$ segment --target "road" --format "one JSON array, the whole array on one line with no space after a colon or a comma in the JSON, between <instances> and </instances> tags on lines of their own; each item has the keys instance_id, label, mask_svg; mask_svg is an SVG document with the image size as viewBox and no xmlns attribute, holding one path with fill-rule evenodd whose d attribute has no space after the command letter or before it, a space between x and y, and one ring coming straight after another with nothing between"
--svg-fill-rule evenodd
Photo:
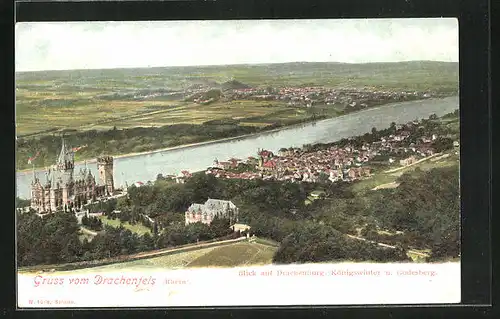
<instances>
[{"instance_id":1,"label":"road","mask_svg":"<svg viewBox=\"0 0 500 319\"><path fill-rule=\"evenodd\" d=\"M368 240L364 238L352 235L346 234L346 236L351 237L349 238L365 241L371 243L377 244L379 246L394 249L396 249L396 246L388 245L389 244L379 243L374 241ZM413 250L409 250L406 252L413 254L423 257L431 257L427 254L423 253Z\"/></svg>"},{"instance_id":2,"label":"road","mask_svg":"<svg viewBox=\"0 0 500 319\"><path fill-rule=\"evenodd\" d=\"M80 230L84 233L94 236L98 235L97 234L97 232L95 232L83 227L80 227Z\"/></svg>"},{"instance_id":3,"label":"road","mask_svg":"<svg viewBox=\"0 0 500 319\"><path fill-rule=\"evenodd\" d=\"M94 260L90 262L78 262L65 264L43 265L32 266L18 269L18 272L27 272L52 271L65 271L68 266L72 266L75 269L80 269L106 265L120 262L124 262L164 255L169 253L182 251L187 249L196 248L200 248L198 249L243 241L248 239L245 237L239 237L241 238L226 240L209 242L194 244L189 244L172 248L168 248L128 255L114 257L98 260ZM93 231L85 230L91 232Z\"/></svg>"},{"instance_id":4,"label":"road","mask_svg":"<svg viewBox=\"0 0 500 319\"><path fill-rule=\"evenodd\" d=\"M383 172L386 173L393 173L402 170L420 163L428 160L432 158L436 157L440 155L442 155L442 153L437 153L430 156L424 158L413 163L412 164L400 167L390 170Z\"/></svg>"}]
</instances>

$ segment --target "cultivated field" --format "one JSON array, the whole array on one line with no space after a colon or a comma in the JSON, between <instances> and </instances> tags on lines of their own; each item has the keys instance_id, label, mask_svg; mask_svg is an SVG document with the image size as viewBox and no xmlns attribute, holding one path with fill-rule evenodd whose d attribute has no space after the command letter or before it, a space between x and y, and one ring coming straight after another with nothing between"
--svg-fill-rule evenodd
<instances>
[{"instance_id":1,"label":"cultivated field","mask_svg":"<svg viewBox=\"0 0 500 319\"><path fill-rule=\"evenodd\" d=\"M129 271L151 269L173 269L203 267L234 267L248 265L258 265L271 264L273 255L277 248L261 243L256 243L242 242L222 246L205 248L178 253L174 253L158 257L137 260L128 262L118 263L102 266L75 270L71 270L70 273L101 272L123 270Z\"/></svg>"},{"instance_id":2,"label":"cultivated field","mask_svg":"<svg viewBox=\"0 0 500 319\"><path fill-rule=\"evenodd\" d=\"M369 87L376 89L427 90L445 92L457 90L458 68L456 63L426 62L402 63L345 64L337 63L293 63L270 65L246 65L202 67L93 70L26 72L16 74L16 132L19 136L39 132L53 132L63 129L75 129L79 130L120 128L160 126L184 123L199 124L209 120L237 117L252 126L266 126L280 120L307 118L310 114L288 109L278 102L237 101L200 105L184 101L183 91L194 85L202 84L217 87L226 81L234 79L252 87L271 86L275 87L286 86ZM334 115L338 110L327 108L313 111Z\"/></svg>"},{"instance_id":3,"label":"cultivated field","mask_svg":"<svg viewBox=\"0 0 500 319\"><path fill-rule=\"evenodd\" d=\"M271 263L276 248L272 246L268 246L257 243L238 243L233 245L218 247L194 260L187 265L187 267L233 267L251 265L262 265Z\"/></svg>"},{"instance_id":4,"label":"cultivated field","mask_svg":"<svg viewBox=\"0 0 500 319\"><path fill-rule=\"evenodd\" d=\"M40 107L35 105L46 102L42 99L33 99L29 105L20 101L17 106L16 131L18 135L32 134L37 132L56 131L61 129L94 130L106 130L116 127L120 129L136 127L159 127L167 125L184 124L200 124L212 120L235 119L241 121L240 126L250 126L265 127L277 122L292 120L303 120L315 113L319 115L335 116L339 113L335 109L318 107L305 111L287 107L284 103L274 102L244 101L218 102L208 105L202 105L180 101L171 102L117 101L108 101L90 100L75 104L70 101L60 97L56 99L64 106L50 107ZM18 99L23 99L22 92L18 95Z\"/></svg>"}]
</instances>

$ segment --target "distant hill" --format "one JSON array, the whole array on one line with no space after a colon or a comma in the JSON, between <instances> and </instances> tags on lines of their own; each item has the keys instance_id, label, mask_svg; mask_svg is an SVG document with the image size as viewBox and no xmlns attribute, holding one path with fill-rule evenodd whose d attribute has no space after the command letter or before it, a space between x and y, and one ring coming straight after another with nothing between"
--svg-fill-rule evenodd
<instances>
[{"instance_id":1,"label":"distant hill","mask_svg":"<svg viewBox=\"0 0 500 319\"><path fill-rule=\"evenodd\" d=\"M226 82L225 82L221 85L221 89L224 90L246 89L251 88L251 87L243 83L236 80L231 80Z\"/></svg>"},{"instance_id":2,"label":"distant hill","mask_svg":"<svg viewBox=\"0 0 500 319\"><path fill-rule=\"evenodd\" d=\"M34 90L57 87L65 89L70 87L82 90L90 90L101 91L103 87L113 87L113 91L145 88L152 90L162 88L167 88L172 90L188 88L192 85L201 85L211 89L219 88L221 89L270 86L371 86L400 89L421 90L440 90L458 92L459 67L457 62L415 61L408 62L351 64L328 62L301 62L270 64L167 67L116 69L25 72L16 73L16 79L18 87ZM228 80L235 78L239 80Z\"/></svg>"},{"instance_id":3,"label":"distant hill","mask_svg":"<svg viewBox=\"0 0 500 319\"><path fill-rule=\"evenodd\" d=\"M178 77L183 74L186 79L197 75L196 83L200 83L203 78L207 78L215 72L230 73L235 70L241 71L246 70L252 70L259 73L263 71L285 75L291 72L309 73L314 72L339 72L346 73L354 71L383 69L398 70L441 70L458 71L458 62L422 61L409 61L407 62L358 63L358 64L334 62L297 62L265 64L244 64L228 65L169 67L133 68L96 69L78 70L58 70L42 71L16 72L16 78L19 80L49 80L64 77L74 79L83 77L98 78L114 78L118 76L156 76L160 75L167 76ZM214 85L213 81L204 80Z\"/></svg>"},{"instance_id":4,"label":"distant hill","mask_svg":"<svg viewBox=\"0 0 500 319\"><path fill-rule=\"evenodd\" d=\"M202 104L211 103L217 101L221 98L222 94L221 90L217 89L212 89L207 91L194 94L186 98L185 101L204 103Z\"/></svg>"},{"instance_id":5,"label":"distant hill","mask_svg":"<svg viewBox=\"0 0 500 319\"><path fill-rule=\"evenodd\" d=\"M191 85L188 86L188 89L203 89L220 88L220 84L217 82L213 80L203 78L195 77L186 77L186 80L190 81Z\"/></svg>"}]
</instances>

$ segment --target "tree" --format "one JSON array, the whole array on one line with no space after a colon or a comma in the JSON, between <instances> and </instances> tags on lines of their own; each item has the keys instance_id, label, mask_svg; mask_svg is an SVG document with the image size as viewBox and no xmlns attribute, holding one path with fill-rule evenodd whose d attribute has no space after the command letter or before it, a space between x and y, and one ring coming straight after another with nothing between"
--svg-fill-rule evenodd
<instances>
[{"instance_id":1,"label":"tree","mask_svg":"<svg viewBox=\"0 0 500 319\"><path fill-rule=\"evenodd\" d=\"M377 237L378 233L377 233L375 225L369 223L362 229L361 234L364 237L368 239L373 239Z\"/></svg>"},{"instance_id":2,"label":"tree","mask_svg":"<svg viewBox=\"0 0 500 319\"><path fill-rule=\"evenodd\" d=\"M87 226L89 225L89 219L86 213L82 218L81 220L82 224L82 225Z\"/></svg>"},{"instance_id":3,"label":"tree","mask_svg":"<svg viewBox=\"0 0 500 319\"><path fill-rule=\"evenodd\" d=\"M438 137L432 144L432 147L438 152L442 152L448 150L453 149L453 139L449 138Z\"/></svg>"},{"instance_id":4,"label":"tree","mask_svg":"<svg viewBox=\"0 0 500 319\"><path fill-rule=\"evenodd\" d=\"M232 232L230 228L230 224L229 219L223 218L219 218L216 216L212 221L209 226L210 232L210 239L222 237L228 235Z\"/></svg>"},{"instance_id":5,"label":"tree","mask_svg":"<svg viewBox=\"0 0 500 319\"><path fill-rule=\"evenodd\" d=\"M207 240L212 239L212 238L209 226L203 223L199 222L195 223L192 223L186 226L185 227L186 236L187 242L192 243L199 241L203 241Z\"/></svg>"},{"instance_id":6,"label":"tree","mask_svg":"<svg viewBox=\"0 0 500 319\"><path fill-rule=\"evenodd\" d=\"M16 208L22 208L30 206L30 200L23 199L16 196L15 201Z\"/></svg>"},{"instance_id":7,"label":"tree","mask_svg":"<svg viewBox=\"0 0 500 319\"><path fill-rule=\"evenodd\" d=\"M397 124L395 122L391 122L390 126L388 130L388 133L391 134L395 134L397 130Z\"/></svg>"},{"instance_id":8,"label":"tree","mask_svg":"<svg viewBox=\"0 0 500 319\"><path fill-rule=\"evenodd\" d=\"M196 238L193 240L188 236L186 228L188 228L183 225L172 225L168 226L157 236L156 245L157 248L163 248L181 245L188 243L190 238L192 241L190 242L195 242Z\"/></svg>"},{"instance_id":9,"label":"tree","mask_svg":"<svg viewBox=\"0 0 500 319\"><path fill-rule=\"evenodd\" d=\"M155 247L155 243L153 238L147 231L141 238L141 250L146 250L144 251L153 250Z\"/></svg>"},{"instance_id":10,"label":"tree","mask_svg":"<svg viewBox=\"0 0 500 319\"><path fill-rule=\"evenodd\" d=\"M81 257L82 249L78 236L79 229L75 215L61 213L57 213L48 216L43 219L34 214L18 214L17 242L18 246L18 261L21 266L26 266L47 263L54 263L71 262L76 260Z\"/></svg>"},{"instance_id":11,"label":"tree","mask_svg":"<svg viewBox=\"0 0 500 319\"><path fill-rule=\"evenodd\" d=\"M220 194L218 186L219 184L218 180L215 176L211 175L203 174L195 174L185 183L185 188L189 189L192 193L192 202L203 202L210 198L218 198Z\"/></svg>"}]
</instances>

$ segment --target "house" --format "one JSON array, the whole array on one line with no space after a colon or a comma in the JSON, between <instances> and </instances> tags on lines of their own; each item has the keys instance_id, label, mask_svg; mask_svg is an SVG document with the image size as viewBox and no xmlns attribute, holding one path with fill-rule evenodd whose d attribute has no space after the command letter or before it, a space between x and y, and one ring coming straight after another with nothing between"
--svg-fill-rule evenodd
<instances>
[{"instance_id":1,"label":"house","mask_svg":"<svg viewBox=\"0 0 500 319\"><path fill-rule=\"evenodd\" d=\"M325 196L325 192L324 191L321 191L317 192L313 192L309 195L313 198L317 199Z\"/></svg>"},{"instance_id":2,"label":"house","mask_svg":"<svg viewBox=\"0 0 500 319\"><path fill-rule=\"evenodd\" d=\"M242 232L250 230L251 227L249 226L244 224L240 224L236 223L230 227L233 231L238 232L236 231Z\"/></svg>"},{"instance_id":3,"label":"house","mask_svg":"<svg viewBox=\"0 0 500 319\"><path fill-rule=\"evenodd\" d=\"M229 159L230 165L232 168L236 168L239 164L240 162L241 164L241 159L234 158L230 158L232 159Z\"/></svg>"},{"instance_id":4,"label":"house","mask_svg":"<svg viewBox=\"0 0 500 319\"><path fill-rule=\"evenodd\" d=\"M238 218L239 211L237 207L230 201L215 199L209 199L203 204L199 204L195 203L191 205L185 213L185 224L200 222L206 224L210 224L215 217L222 218L226 218L230 220L230 223L237 222Z\"/></svg>"},{"instance_id":5,"label":"house","mask_svg":"<svg viewBox=\"0 0 500 319\"><path fill-rule=\"evenodd\" d=\"M139 181L135 183L134 182L135 187L140 187L144 186L144 183L140 181Z\"/></svg>"},{"instance_id":6,"label":"house","mask_svg":"<svg viewBox=\"0 0 500 319\"><path fill-rule=\"evenodd\" d=\"M223 169L228 169L232 167L232 163L230 162L218 162L218 166L216 167Z\"/></svg>"},{"instance_id":7,"label":"house","mask_svg":"<svg viewBox=\"0 0 500 319\"><path fill-rule=\"evenodd\" d=\"M416 162L417 161L415 157L416 156L411 156L407 158L406 159L400 160L400 165L405 166L411 165L412 164Z\"/></svg>"},{"instance_id":8,"label":"house","mask_svg":"<svg viewBox=\"0 0 500 319\"><path fill-rule=\"evenodd\" d=\"M90 217L99 217L104 215L104 212L100 211L102 212L87 213L87 216Z\"/></svg>"},{"instance_id":9,"label":"house","mask_svg":"<svg viewBox=\"0 0 500 319\"><path fill-rule=\"evenodd\" d=\"M272 170L276 169L277 165L275 161L270 160L265 162L264 162L262 166L263 169L266 170Z\"/></svg>"},{"instance_id":10,"label":"house","mask_svg":"<svg viewBox=\"0 0 500 319\"><path fill-rule=\"evenodd\" d=\"M405 130L406 131L401 131L399 135L400 135L406 138L407 136L408 138L411 134L410 132Z\"/></svg>"},{"instance_id":11,"label":"house","mask_svg":"<svg viewBox=\"0 0 500 319\"><path fill-rule=\"evenodd\" d=\"M340 172L336 170L330 170L329 175L329 179L333 181L337 180L341 176L341 172Z\"/></svg>"},{"instance_id":12,"label":"house","mask_svg":"<svg viewBox=\"0 0 500 319\"><path fill-rule=\"evenodd\" d=\"M393 140L396 141L402 141L408 136L401 135L397 135L395 136L394 136Z\"/></svg>"},{"instance_id":13,"label":"house","mask_svg":"<svg viewBox=\"0 0 500 319\"><path fill-rule=\"evenodd\" d=\"M169 175L165 175L164 178L166 180L174 180L176 179L176 175L170 174Z\"/></svg>"},{"instance_id":14,"label":"house","mask_svg":"<svg viewBox=\"0 0 500 319\"><path fill-rule=\"evenodd\" d=\"M185 183L186 179L187 178L183 175L180 175L176 176L176 183L181 184Z\"/></svg>"},{"instance_id":15,"label":"house","mask_svg":"<svg viewBox=\"0 0 500 319\"><path fill-rule=\"evenodd\" d=\"M273 157L274 155L273 153L267 150L259 150L258 153L259 156L265 159Z\"/></svg>"},{"instance_id":16,"label":"house","mask_svg":"<svg viewBox=\"0 0 500 319\"><path fill-rule=\"evenodd\" d=\"M181 174L185 177L187 178L192 177L192 174L188 171L185 170L181 171Z\"/></svg>"}]
</instances>

